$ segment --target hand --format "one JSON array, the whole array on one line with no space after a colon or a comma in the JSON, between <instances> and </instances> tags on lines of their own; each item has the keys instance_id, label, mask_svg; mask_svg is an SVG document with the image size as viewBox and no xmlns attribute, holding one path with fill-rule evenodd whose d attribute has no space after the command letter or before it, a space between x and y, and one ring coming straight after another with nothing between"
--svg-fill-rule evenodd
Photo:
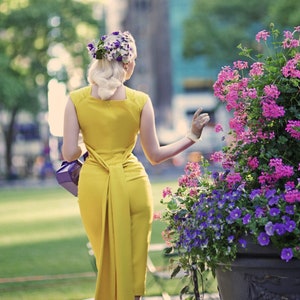
<instances>
[{"instance_id":1,"label":"hand","mask_svg":"<svg viewBox=\"0 0 300 300\"><path fill-rule=\"evenodd\" d=\"M201 113L203 109L201 108L199 108L194 114L192 121L191 128L191 133L193 134L199 139L202 133L202 131L206 124L209 122L210 118L208 114L206 113Z\"/></svg>"}]
</instances>

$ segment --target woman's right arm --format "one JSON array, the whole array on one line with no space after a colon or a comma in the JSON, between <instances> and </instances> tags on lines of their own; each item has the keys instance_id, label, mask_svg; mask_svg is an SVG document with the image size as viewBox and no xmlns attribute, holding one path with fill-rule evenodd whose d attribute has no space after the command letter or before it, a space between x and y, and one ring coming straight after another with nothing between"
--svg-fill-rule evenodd
<instances>
[{"instance_id":1,"label":"woman's right arm","mask_svg":"<svg viewBox=\"0 0 300 300\"><path fill-rule=\"evenodd\" d=\"M82 154L82 150L78 145L78 141L80 129L78 121L75 107L71 99L69 98L66 105L64 116L64 122L63 139L62 152L63 158L67 161L72 161L78 159Z\"/></svg>"},{"instance_id":2,"label":"woman's right arm","mask_svg":"<svg viewBox=\"0 0 300 300\"><path fill-rule=\"evenodd\" d=\"M157 136L155 123L155 119L153 107L150 99L149 98L143 109L141 117L140 134L141 144L146 157L152 165L158 164L178 154L194 144L195 142L186 136L175 142L165 146L160 146ZM194 115L192 122L192 130L195 135L200 138L202 131L204 127L208 122L209 118L208 114L201 114L202 109L199 109Z\"/></svg>"}]
</instances>

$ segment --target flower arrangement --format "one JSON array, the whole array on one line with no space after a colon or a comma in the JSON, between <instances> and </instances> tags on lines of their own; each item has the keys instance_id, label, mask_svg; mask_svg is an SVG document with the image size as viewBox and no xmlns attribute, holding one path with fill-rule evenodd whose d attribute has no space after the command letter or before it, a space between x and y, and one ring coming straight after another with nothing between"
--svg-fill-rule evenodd
<instances>
[{"instance_id":1,"label":"flower arrangement","mask_svg":"<svg viewBox=\"0 0 300 300\"><path fill-rule=\"evenodd\" d=\"M215 275L215 270L219 263L229 266L236 256L239 249L246 248L249 239L263 247L271 245L277 249L282 260L287 262L300 258L300 103L300 60L299 41L300 25L292 31L285 31L281 40L281 33L271 24L270 31L262 30L256 36L258 49L262 50L262 54L253 55L251 49L239 45L240 53L246 59L222 68L214 85L214 95L225 103L227 109L232 115L229 124L230 131L227 136L228 144L211 156L214 166L203 160L201 165L197 163L188 163L185 168L185 174L179 178L177 191L173 192L168 187L163 190L163 202L166 206L162 219L167 225L164 235L171 248L178 251L179 257L174 274L182 268L192 275L196 268L201 274L211 270ZM216 132L222 132L222 127L219 123L216 127ZM220 168L215 171L217 164Z\"/></svg>"},{"instance_id":2,"label":"flower arrangement","mask_svg":"<svg viewBox=\"0 0 300 300\"><path fill-rule=\"evenodd\" d=\"M114 60L120 62L127 63L131 62L134 58L134 54L133 47L134 39L128 31L123 32L119 31L115 31L109 35L103 35L99 41L94 41L88 44L87 47L88 51L92 58L97 59L107 59L109 62Z\"/></svg>"}]
</instances>

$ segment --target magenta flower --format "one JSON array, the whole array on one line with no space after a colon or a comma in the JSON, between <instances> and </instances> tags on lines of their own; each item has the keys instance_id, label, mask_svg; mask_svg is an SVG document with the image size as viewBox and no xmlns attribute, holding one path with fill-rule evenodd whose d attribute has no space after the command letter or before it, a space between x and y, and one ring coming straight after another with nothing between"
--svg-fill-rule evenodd
<instances>
[{"instance_id":1,"label":"magenta flower","mask_svg":"<svg viewBox=\"0 0 300 300\"><path fill-rule=\"evenodd\" d=\"M289 120L287 125L285 129L293 138L300 140L300 121L296 120Z\"/></svg>"},{"instance_id":2,"label":"magenta flower","mask_svg":"<svg viewBox=\"0 0 300 300\"><path fill-rule=\"evenodd\" d=\"M238 173L232 173L227 175L226 180L228 184L228 185L230 188L234 186L236 183L240 183L242 179L241 175Z\"/></svg>"},{"instance_id":3,"label":"magenta flower","mask_svg":"<svg viewBox=\"0 0 300 300\"><path fill-rule=\"evenodd\" d=\"M263 90L264 92L267 97L268 98L277 99L279 97L280 93L280 92L277 87L276 85L266 85Z\"/></svg>"},{"instance_id":4,"label":"magenta flower","mask_svg":"<svg viewBox=\"0 0 300 300\"><path fill-rule=\"evenodd\" d=\"M221 162L223 160L223 156L224 156L223 152L220 151L216 151L218 152L213 152L215 153L211 154L210 160L212 160L214 162Z\"/></svg>"},{"instance_id":5,"label":"magenta flower","mask_svg":"<svg viewBox=\"0 0 300 300\"><path fill-rule=\"evenodd\" d=\"M251 77L258 76L262 76L264 73L264 64L260 62L256 62L251 65L251 69L249 73L249 74Z\"/></svg>"},{"instance_id":6,"label":"magenta flower","mask_svg":"<svg viewBox=\"0 0 300 300\"><path fill-rule=\"evenodd\" d=\"M259 162L257 157L249 157L248 160L248 165L251 169L255 169L259 166Z\"/></svg>"},{"instance_id":7,"label":"magenta flower","mask_svg":"<svg viewBox=\"0 0 300 300\"><path fill-rule=\"evenodd\" d=\"M171 188L167 187L163 190L162 194L163 198L165 198L170 195L172 194Z\"/></svg>"},{"instance_id":8,"label":"magenta flower","mask_svg":"<svg viewBox=\"0 0 300 300\"><path fill-rule=\"evenodd\" d=\"M270 38L270 33L265 30L261 30L263 31L258 32L255 39L256 39L257 42L260 42L262 40L266 41L269 36Z\"/></svg>"},{"instance_id":9,"label":"magenta flower","mask_svg":"<svg viewBox=\"0 0 300 300\"><path fill-rule=\"evenodd\" d=\"M248 67L248 62L244 61L241 61L239 60L233 63L235 69L244 70L242 69L247 69Z\"/></svg>"},{"instance_id":10,"label":"magenta flower","mask_svg":"<svg viewBox=\"0 0 300 300\"><path fill-rule=\"evenodd\" d=\"M284 107L282 106L278 106L274 100L266 99L262 101L262 114L265 118L270 119L276 119L281 117L284 116L285 112Z\"/></svg>"},{"instance_id":11,"label":"magenta flower","mask_svg":"<svg viewBox=\"0 0 300 300\"><path fill-rule=\"evenodd\" d=\"M223 128L221 124L216 124L215 128L215 132L218 132L216 133L223 131Z\"/></svg>"}]
</instances>

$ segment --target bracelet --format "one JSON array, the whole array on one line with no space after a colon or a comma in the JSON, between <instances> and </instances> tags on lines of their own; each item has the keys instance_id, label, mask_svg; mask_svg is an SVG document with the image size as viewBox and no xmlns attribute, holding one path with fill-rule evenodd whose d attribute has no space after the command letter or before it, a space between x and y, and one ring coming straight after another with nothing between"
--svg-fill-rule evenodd
<instances>
[{"instance_id":1,"label":"bracelet","mask_svg":"<svg viewBox=\"0 0 300 300\"><path fill-rule=\"evenodd\" d=\"M189 130L186 135L187 138L196 143L197 142L201 140L201 136L199 137L198 137L190 130Z\"/></svg>"}]
</instances>

